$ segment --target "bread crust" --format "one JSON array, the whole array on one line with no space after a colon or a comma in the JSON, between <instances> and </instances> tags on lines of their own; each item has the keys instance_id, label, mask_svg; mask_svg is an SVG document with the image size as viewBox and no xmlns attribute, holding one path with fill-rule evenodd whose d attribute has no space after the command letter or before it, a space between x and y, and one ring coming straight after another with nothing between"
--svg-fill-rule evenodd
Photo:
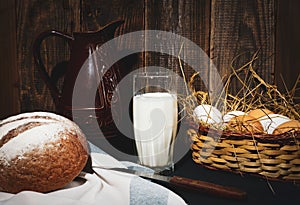
<instances>
[{"instance_id":1,"label":"bread crust","mask_svg":"<svg viewBox=\"0 0 300 205\"><path fill-rule=\"evenodd\" d=\"M71 128L57 134L60 136L57 140L47 142L39 147L34 147L29 151L12 159L8 162L0 158L0 191L12 193L17 193L25 190L29 191L46 192L52 191L63 187L73 180L81 171L84 167L87 161L89 153L88 148L87 141L83 133L78 131L79 128L74 123L74 129Z\"/></svg>"}]
</instances>

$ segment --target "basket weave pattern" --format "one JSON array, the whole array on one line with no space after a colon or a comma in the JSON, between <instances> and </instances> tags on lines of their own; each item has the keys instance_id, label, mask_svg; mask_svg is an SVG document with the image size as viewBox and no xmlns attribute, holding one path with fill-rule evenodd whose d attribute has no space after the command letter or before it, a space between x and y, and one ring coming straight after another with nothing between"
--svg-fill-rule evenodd
<instances>
[{"instance_id":1,"label":"basket weave pattern","mask_svg":"<svg viewBox=\"0 0 300 205\"><path fill-rule=\"evenodd\" d=\"M300 181L300 131L296 131L292 133L286 133L279 135L256 135L225 132L221 133L219 131L210 129L201 125L199 128L192 128L188 130L188 134L193 142L191 147L192 151L192 158L196 163L211 169L222 170L229 171L242 174L243 173L253 174L257 176L267 177L269 179L289 181Z\"/></svg>"}]
</instances>

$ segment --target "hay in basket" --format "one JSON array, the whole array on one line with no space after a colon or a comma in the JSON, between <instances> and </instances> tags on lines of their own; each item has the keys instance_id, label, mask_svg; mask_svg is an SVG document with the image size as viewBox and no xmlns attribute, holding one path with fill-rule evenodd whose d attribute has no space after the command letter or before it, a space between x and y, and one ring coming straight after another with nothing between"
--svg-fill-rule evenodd
<instances>
[{"instance_id":1,"label":"hay in basket","mask_svg":"<svg viewBox=\"0 0 300 205\"><path fill-rule=\"evenodd\" d=\"M188 86L193 93L185 100L186 110L191 123L191 127L188 131L189 136L193 142L191 147L193 160L198 164L211 169L228 171L243 174L250 174L273 180L300 182L300 130L299 121L300 117L299 113L300 105L296 103L297 99L294 95L298 87L300 80L299 75L295 85L292 90L284 94L279 91L276 86L266 83L257 73L253 67L253 64L256 59L256 54L253 59L239 69L232 68L232 73L226 80L224 87L225 97L221 99L225 106L222 115L230 111L241 111L245 113L244 117L252 110L260 110L264 112L264 117L273 121L272 114L285 116L297 123L299 126L293 126L281 132L268 133L264 130L247 129L247 125L260 122L261 118L255 118L253 122L245 121L241 120L224 123L209 123L195 116L194 110L197 106L205 104L210 104L208 93L203 91L195 91L193 85L196 74L189 79ZM230 88L234 80L240 83L241 87L238 91L232 94Z\"/></svg>"}]
</instances>

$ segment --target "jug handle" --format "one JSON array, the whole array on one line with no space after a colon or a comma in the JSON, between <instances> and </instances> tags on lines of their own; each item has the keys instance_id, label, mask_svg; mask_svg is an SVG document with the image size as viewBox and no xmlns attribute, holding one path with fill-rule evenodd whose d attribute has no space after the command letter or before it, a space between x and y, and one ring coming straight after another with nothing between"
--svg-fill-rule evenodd
<instances>
[{"instance_id":1,"label":"jug handle","mask_svg":"<svg viewBox=\"0 0 300 205\"><path fill-rule=\"evenodd\" d=\"M54 36L59 37L66 40L69 45L71 44L71 41L73 41L73 37L61 32L54 30L49 30L41 33L35 40L33 44L33 54L35 63L38 69L40 75L43 80L46 84L46 85L49 89L54 100L55 105L58 107L61 96L61 94L59 90L55 84L50 77L48 73L42 60L40 51L41 49L41 45L42 43L46 38Z\"/></svg>"}]
</instances>

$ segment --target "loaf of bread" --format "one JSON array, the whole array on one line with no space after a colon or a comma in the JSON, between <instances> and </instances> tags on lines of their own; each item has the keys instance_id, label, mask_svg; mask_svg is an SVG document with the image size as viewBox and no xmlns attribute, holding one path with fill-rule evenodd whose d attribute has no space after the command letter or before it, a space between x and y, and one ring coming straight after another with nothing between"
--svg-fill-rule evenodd
<instances>
[{"instance_id":1,"label":"loaf of bread","mask_svg":"<svg viewBox=\"0 0 300 205\"><path fill-rule=\"evenodd\" d=\"M61 188L73 180L81 171L84 167L87 161L89 152L86 138L78 126L70 120L64 117L48 112L32 112L16 115L8 118L0 122L0 191L12 193L17 193L21 191L26 190L41 192L47 192Z\"/></svg>"}]
</instances>

